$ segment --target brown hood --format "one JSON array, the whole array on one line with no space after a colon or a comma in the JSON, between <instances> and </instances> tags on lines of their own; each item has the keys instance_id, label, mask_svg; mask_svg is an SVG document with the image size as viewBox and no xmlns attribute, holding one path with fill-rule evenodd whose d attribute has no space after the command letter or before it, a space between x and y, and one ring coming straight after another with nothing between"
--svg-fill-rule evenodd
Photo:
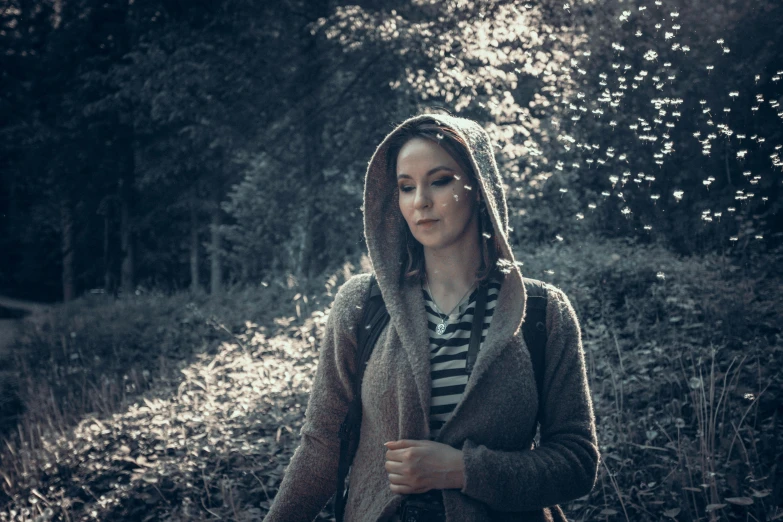
<instances>
[{"instance_id":1,"label":"brown hood","mask_svg":"<svg viewBox=\"0 0 783 522\"><path fill-rule=\"evenodd\" d=\"M408 352L420 388L429 387L429 359L417 351L427 349L429 339L423 299L419 287L408 283L400 287L401 255L405 238L401 231L405 221L398 207L396 174L388 172L387 152L389 141L406 123L421 120L433 120L452 129L469 145L471 161L495 232L499 237L500 251L499 269L506 275L496 304L496 315L509 319L490 328L482 350L487 353L479 357L473 372L479 374L494 356L492 349L500 350L512 336L519 334L525 310L525 292L521 274L508 241L508 210L503 185L497 167L490 138L483 128L471 120L439 114L429 114L411 118L394 129L377 148L369 164L366 176L364 196L364 230L370 258L385 302L390 314L390 321ZM429 390L421 390L424 409L428 411ZM472 387L469 383L465 393Z\"/></svg>"}]
</instances>

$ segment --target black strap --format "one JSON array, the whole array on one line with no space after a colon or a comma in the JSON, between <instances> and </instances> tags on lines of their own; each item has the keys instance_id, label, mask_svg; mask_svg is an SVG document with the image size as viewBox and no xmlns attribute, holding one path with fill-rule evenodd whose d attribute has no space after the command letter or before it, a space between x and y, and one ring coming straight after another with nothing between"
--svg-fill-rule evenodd
<instances>
[{"instance_id":1,"label":"black strap","mask_svg":"<svg viewBox=\"0 0 783 522\"><path fill-rule=\"evenodd\" d=\"M545 355L547 339L546 322L546 312L548 296L545 284L538 280L523 278L527 297L525 317L523 324L523 335L530 354L536 382L538 397L538 409L537 422L540 422L543 411L543 384L545 364ZM536 423L533 425L533 436L535 436Z\"/></svg>"},{"instance_id":2,"label":"black strap","mask_svg":"<svg viewBox=\"0 0 783 522\"><path fill-rule=\"evenodd\" d=\"M483 331L488 289L488 285L484 281L479 287L477 299L474 310L470 341L467 355L465 371L470 376L480 348Z\"/></svg>"}]
</instances>

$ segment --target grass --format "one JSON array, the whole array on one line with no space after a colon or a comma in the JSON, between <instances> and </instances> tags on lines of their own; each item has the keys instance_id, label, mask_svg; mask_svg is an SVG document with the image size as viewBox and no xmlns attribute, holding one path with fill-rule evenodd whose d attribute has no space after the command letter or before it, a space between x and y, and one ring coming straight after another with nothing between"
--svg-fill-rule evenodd
<instances>
[{"instance_id":1,"label":"grass","mask_svg":"<svg viewBox=\"0 0 783 522\"><path fill-rule=\"evenodd\" d=\"M13 359L21 377L19 389L28 409L0 446L2 495L0 520L259 520L268 509L299 438L328 306L337 287L358 269L349 264L326 280L299 284L291 278L278 278L256 288L236 290L219 299L148 295L107 304L89 299L62 308L41 332L27 332ZM679 259L657 247L587 241L543 247L522 258L524 275L544 279L566 290L580 318L602 457L598 483L589 495L562 507L572 520L679 521L772 520L782 518L781 429L781 281L760 269L738 268L722 257ZM324 521L333 517L329 506L318 517Z\"/></svg>"}]
</instances>

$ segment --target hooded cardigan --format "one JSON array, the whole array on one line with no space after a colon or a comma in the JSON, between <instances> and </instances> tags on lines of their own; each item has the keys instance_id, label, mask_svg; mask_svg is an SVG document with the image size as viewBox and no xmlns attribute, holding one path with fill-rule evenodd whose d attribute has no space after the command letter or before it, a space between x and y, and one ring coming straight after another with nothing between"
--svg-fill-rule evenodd
<instances>
[{"instance_id":1,"label":"hooded cardigan","mask_svg":"<svg viewBox=\"0 0 783 522\"><path fill-rule=\"evenodd\" d=\"M403 122L380 143L367 169L364 196L364 230L370 258L391 320L379 337L366 368L361 392L362 416L359 445L351 468L345 522L388 522L406 496L392 492L385 467L385 441L404 439L428 440L431 387L428 324L420 285L399 284L405 222L398 208L396 175L387 171L387 141L408 121L432 119L455 130L469 145L472 165L501 247L499 267L504 276L491 323L460 401L435 440L463 451L464 488L441 490L447 522L516 521L552 521L550 507L588 494L596 482L599 457L595 423L578 321L571 303L563 292L549 284L546 317L547 334L539 447L532 444L539 404L535 376L521 327L525 317L526 288L508 241L508 213L504 189L494 158L491 141L483 128L471 120L443 115L421 115ZM370 274L357 274L345 282L336 294L321 343L318 366L300 434L302 439L288 466L266 522L312 521L336 492L339 447L338 431L353 398L352 382L355 372L356 330L369 289Z\"/></svg>"}]
</instances>

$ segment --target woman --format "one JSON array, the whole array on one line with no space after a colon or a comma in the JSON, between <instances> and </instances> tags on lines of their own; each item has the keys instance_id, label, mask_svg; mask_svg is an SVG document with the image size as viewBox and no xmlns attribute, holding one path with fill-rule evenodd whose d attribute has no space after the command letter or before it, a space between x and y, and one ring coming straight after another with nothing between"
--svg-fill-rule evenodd
<instances>
[{"instance_id":1,"label":"woman","mask_svg":"<svg viewBox=\"0 0 783 522\"><path fill-rule=\"evenodd\" d=\"M364 195L365 235L372 264L390 319L375 345L363 375L361 435L349 478L350 485L345 512L345 522L399 521L404 500L433 498L442 508L447 522L563 520L558 504L586 495L595 484L599 454L578 323L570 302L560 290L547 286L546 328L547 334L540 417L540 446L532 447L539 401L530 355L522 333L526 299L525 287L507 238L508 216L505 195L488 135L475 121L444 115L421 115L403 122L382 141L368 166ZM369 289L370 273L353 276L338 290L328 321L299 446L293 456L266 521L312 521L335 493L339 452L338 430L353 397L357 330ZM486 292L486 310L479 353L473 365L465 357L475 303L483 287Z\"/></svg>"}]
</instances>

